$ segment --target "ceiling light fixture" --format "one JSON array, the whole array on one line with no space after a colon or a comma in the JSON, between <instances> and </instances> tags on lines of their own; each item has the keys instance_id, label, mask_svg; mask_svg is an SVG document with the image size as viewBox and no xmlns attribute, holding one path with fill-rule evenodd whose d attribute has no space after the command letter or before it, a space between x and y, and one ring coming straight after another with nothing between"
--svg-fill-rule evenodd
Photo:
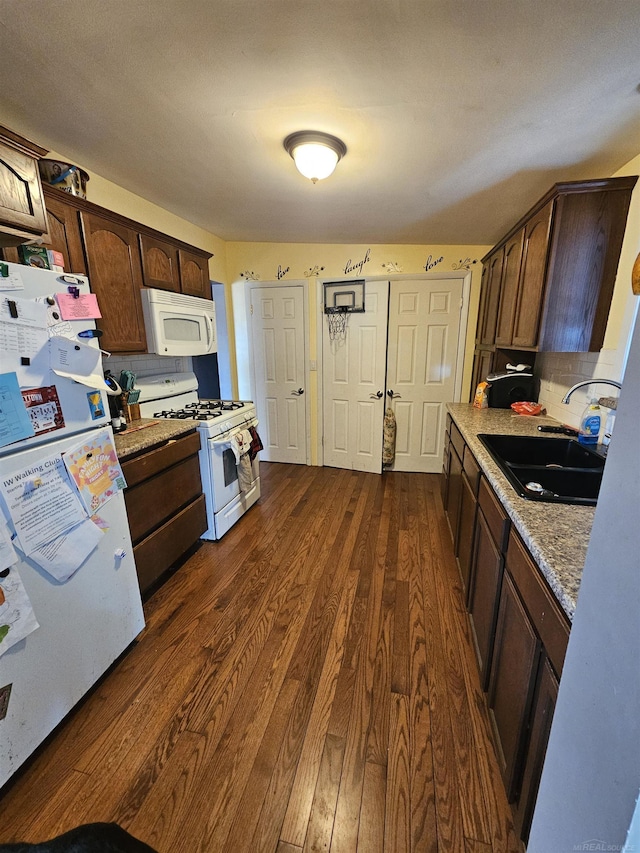
<instances>
[{"instance_id":1,"label":"ceiling light fixture","mask_svg":"<svg viewBox=\"0 0 640 853\"><path fill-rule=\"evenodd\" d=\"M301 131L290 134L284 141L284 147L293 159L299 172L314 183L331 175L340 159L346 154L347 149L344 143L336 137L325 133L313 131Z\"/></svg>"}]
</instances>

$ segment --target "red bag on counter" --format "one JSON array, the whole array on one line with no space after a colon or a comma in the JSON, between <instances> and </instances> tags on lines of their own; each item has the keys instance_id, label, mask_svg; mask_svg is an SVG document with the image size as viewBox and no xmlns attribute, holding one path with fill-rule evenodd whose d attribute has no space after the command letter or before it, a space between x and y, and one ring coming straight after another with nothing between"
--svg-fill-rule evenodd
<instances>
[{"instance_id":1,"label":"red bag on counter","mask_svg":"<svg viewBox=\"0 0 640 853\"><path fill-rule=\"evenodd\" d=\"M532 402L516 402L511 404L511 408L518 414L523 415L537 415L541 413L542 407L540 404Z\"/></svg>"}]
</instances>

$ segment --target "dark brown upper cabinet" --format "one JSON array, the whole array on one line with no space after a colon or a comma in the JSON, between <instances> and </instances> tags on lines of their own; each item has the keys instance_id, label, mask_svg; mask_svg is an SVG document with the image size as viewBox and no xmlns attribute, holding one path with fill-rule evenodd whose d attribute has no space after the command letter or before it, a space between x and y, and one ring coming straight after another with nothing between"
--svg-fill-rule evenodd
<instances>
[{"instance_id":1,"label":"dark brown upper cabinet","mask_svg":"<svg viewBox=\"0 0 640 853\"><path fill-rule=\"evenodd\" d=\"M83 211L80 215L87 252L91 290L97 295L103 318L96 322L103 334L100 340L100 347L111 352L145 352L147 348L140 293L142 286L142 275L137 232L133 229L96 214Z\"/></svg>"},{"instance_id":2,"label":"dark brown upper cabinet","mask_svg":"<svg viewBox=\"0 0 640 853\"><path fill-rule=\"evenodd\" d=\"M503 258L505 253L501 247L491 255L487 260L483 270L481 303L483 308L480 320L480 333L478 343L485 346L495 344L496 327L501 288Z\"/></svg>"},{"instance_id":3,"label":"dark brown upper cabinet","mask_svg":"<svg viewBox=\"0 0 640 853\"><path fill-rule=\"evenodd\" d=\"M599 350L603 343L631 196L638 176L556 184L505 236L483 260L484 266L480 344L524 350L578 352Z\"/></svg>"},{"instance_id":4,"label":"dark brown upper cabinet","mask_svg":"<svg viewBox=\"0 0 640 853\"><path fill-rule=\"evenodd\" d=\"M30 142L12 131L0 126L0 246L15 246L47 233L47 220L38 165L38 161L47 154L46 150Z\"/></svg>"},{"instance_id":5,"label":"dark brown upper cabinet","mask_svg":"<svg viewBox=\"0 0 640 853\"><path fill-rule=\"evenodd\" d=\"M66 194L56 189L51 190L57 195L50 195L45 188L45 199L48 218L48 229L49 239L45 244L45 248L60 251L63 255L65 271L81 274L86 274L87 270L78 210L66 203Z\"/></svg>"},{"instance_id":6,"label":"dark brown upper cabinet","mask_svg":"<svg viewBox=\"0 0 640 853\"><path fill-rule=\"evenodd\" d=\"M505 245L502 251L503 258L501 288L501 295L497 320L495 342L497 346L512 345L520 276L520 272L523 254L525 229L523 228L516 233Z\"/></svg>"},{"instance_id":7,"label":"dark brown upper cabinet","mask_svg":"<svg viewBox=\"0 0 640 853\"><path fill-rule=\"evenodd\" d=\"M58 251L62 254L64 270L71 273L86 274L87 268L79 217L79 212L77 208L69 204L67 194L57 189L53 189L45 185L43 189L46 206L48 223L48 233L43 240L42 244L44 248ZM17 247L5 247L3 251L4 260L15 263L21 263Z\"/></svg>"},{"instance_id":8,"label":"dark brown upper cabinet","mask_svg":"<svg viewBox=\"0 0 640 853\"><path fill-rule=\"evenodd\" d=\"M182 293L202 298L212 299L208 266L208 257L182 249L178 251L179 261L181 289Z\"/></svg>"},{"instance_id":9,"label":"dark brown upper cabinet","mask_svg":"<svg viewBox=\"0 0 640 853\"><path fill-rule=\"evenodd\" d=\"M44 244L46 248L55 249L63 254L65 271L88 274L91 288L98 296L102 317L97 323L102 332L101 345L106 351L135 353L146 352L146 338L139 290L145 286L189 294L212 299L208 270L209 253L73 195L68 194L56 188L45 185L43 190L48 216L48 232ZM6 247L1 251L5 261L19 262L17 248Z\"/></svg>"},{"instance_id":10,"label":"dark brown upper cabinet","mask_svg":"<svg viewBox=\"0 0 640 853\"><path fill-rule=\"evenodd\" d=\"M180 293L180 275L178 263L178 250L176 246L167 241L143 233L139 236L143 275L143 282L146 287L156 288Z\"/></svg>"}]
</instances>

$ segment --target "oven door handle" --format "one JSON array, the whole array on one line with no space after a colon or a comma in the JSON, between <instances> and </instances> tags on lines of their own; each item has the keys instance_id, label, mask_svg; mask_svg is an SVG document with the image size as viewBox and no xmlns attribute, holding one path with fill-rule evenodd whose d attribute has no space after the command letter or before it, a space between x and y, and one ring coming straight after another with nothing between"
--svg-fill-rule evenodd
<instances>
[{"instance_id":1,"label":"oven door handle","mask_svg":"<svg viewBox=\"0 0 640 853\"><path fill-rule=\"evenodd\" d=\"M233 437L235 435L242 431L251 427L257 427L259 422L257 418L245 422L245 424L234 428L223 436L217 438L211 439L211 443L217 445L230 445Z\"/></svg>"}]
</instances>

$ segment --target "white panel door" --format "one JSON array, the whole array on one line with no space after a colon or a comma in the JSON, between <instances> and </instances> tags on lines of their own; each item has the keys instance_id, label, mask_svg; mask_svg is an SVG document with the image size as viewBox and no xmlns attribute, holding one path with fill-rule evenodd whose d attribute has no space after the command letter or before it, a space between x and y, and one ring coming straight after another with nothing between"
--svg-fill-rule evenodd
<instances>
[{"instance_id":1,"label":"white panel door","mask_svg":"<svg viewBox=\"0 0 640 853\"><path fill-rule=\"evenodd\" d=\"M388 348L387 397L395 413L397 424L395 461L390 470L416 472L437 473L441 471L446 412L445 405L454 399L454 392L462 298L462 279L422 280L412 281L392 281L390 291Z\"/></svg>"},{"instance_id":2,"label":"white panel door","mask_svg":"<svg viewBox=\"0 0 640 853\"><path fill-rule=\"evenodd\" d=\"M260 423L259 431L264 447L259 457L265 461L306 464L307 458L306 438L307 434L305 397L304 296L302 286L251 287L252 331L256 405Z\"/></svg>"},{"instance_id":3,"label":"white panel door","mask_svg":"<svg viewBox=\"0 0 640 853\"><path fill-rule=\"evenodd\" d=\"M345 339L341 341L330 341L327 320L323 315L323 419L324 465L355 470L380 473L382 469L382 432L384 405L388 303L388 282L367 282L365 286L365 312L349 314Z\"/></svg>"}]
</instances>

